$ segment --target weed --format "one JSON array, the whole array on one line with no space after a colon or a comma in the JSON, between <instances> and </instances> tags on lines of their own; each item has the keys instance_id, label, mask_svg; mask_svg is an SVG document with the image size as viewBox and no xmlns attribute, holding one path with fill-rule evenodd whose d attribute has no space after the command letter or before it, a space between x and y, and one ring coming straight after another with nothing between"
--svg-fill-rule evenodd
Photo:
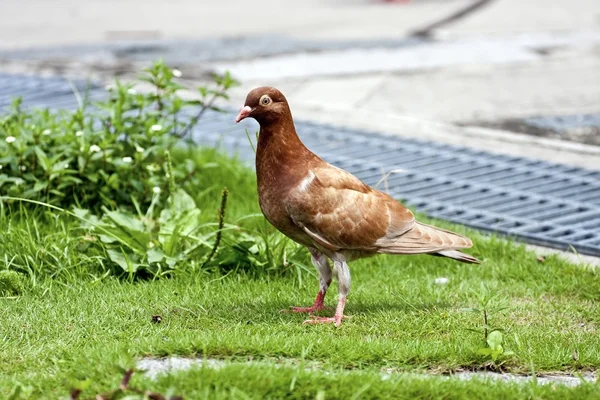
<instances>
[{"instance_id":1,"label":"weed","mask_svg":"<svg viewBox=\"0 0 600 400\"><path fill-rule=\"evenodd\" d=\"M139 79L153 86L149 92L137 92L134 83L124 84L118 81L109 89L108 99L92 104L84 98L76 111L23 110L20 99L14 100L8 114L0 119L0 189L5 195L37 200L67 208L73 205L98 210L103 206L113 209L125 207L132 210L136 202L145 207L151 203L155 189L168 190L165 152L173 148L208 109L218 110L213 104L217 98L227 98L227 91L237 83L227 74L215 77L216 89L200 87L201 98L197 100L183 100L177 93L183 88L175 81L171 68L159 61L145 71ZM177 184L185 182L196 172L193 163L181 163L172 174ZM185 108L199 108L199 112L191 118L181 111Z\"/></svg>"},{"instance_id":2,"label":"weed","mask_svg":"<svg viewBox=\"0 0 600 400\"><path fill-rule=\"evenodd\" d=\"M124 374L122 379L118 387L103 393L97 394L94 399L99 400L134 399L165 400L183 400L183 397L169 394L165 395L148 390L144 390L131 386L130 383L131 378L134 372L134 369L128 369ZM77 387L73 388L70 395L69 400L79 400L82 392L84 390L89 386L89 381L84 381L78 383ZM134 393L139 396L126 395L128 393Z\"/></svg>"},{"instance_id":3,"label":"weed","mask_svg":"<svg viewBox=\"0 0 600 400\"><path fill-rule=\"evenodd\" d=\"M491 326L489 320L492 314L498 313L506 309L505 305L506 301L499 293L493 293L486 285L482 284L479 292L471 292L476 295L478 299L479 306L474 308L466 308L461 310L477 313L482 315L482 323L479 329L473 330L483 334L484 342L485 347L479 348L478 353L484 356L489 357L494 364L502 357L507 357L515 354L511 351L506 351L503 346L504 340L503 329L498 327Z\"/></svg>"},{"instance_id":4,"label":"weed","mask_svg":"<svg viewBox=\"0 0 600 400\"><path fill-rule=\"evenodd\" d=\"M5 270L0 272L0 297L4 297L17 296L22 294L25 290L26 285L23 276L15 271Z\"/></svg>"},{"instance_id":5,"label":"weed","mask_svg":"<svg viewBox=\"0 0 600 400\"><path fill-rule=\"evenodd\" d=\"M176 189L168 198L166 207L161 210L158 219L153 218L153 209L161 193L155 193L153 200L147 211L136 215L122 210L112 211L104 209L104 216L100 218L83 209L75 209L75 213L82 221L82 226L99 239L95 243L102 244L109 258L126 272L131 280L140 270L146 270L154 276L160 276L170 273L178 264L185 263L194 264L197 257L203 250L212 249L207 259L211 259L218 247L223 226L224 211L219 214L218 229L203 233L204 227L214 227L215 223L202 223L200 219L201 211L191 196L181 189ZM217 238L212 246L208 240L216 234ZM226 201L226 195L223 195L223 209Z\"/></svg>"}]
</instances>

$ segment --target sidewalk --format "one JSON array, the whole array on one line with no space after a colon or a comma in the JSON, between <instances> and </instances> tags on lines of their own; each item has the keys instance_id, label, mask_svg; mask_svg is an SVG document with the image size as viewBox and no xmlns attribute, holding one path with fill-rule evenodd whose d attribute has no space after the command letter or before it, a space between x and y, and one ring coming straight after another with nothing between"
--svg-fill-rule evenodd
<instances>
[{"instance_id":1,"label":"sidewalk","mask_svg":"<svg viewBox=\"0 0 600 400\"><path fill-rule=\"evenodd\" d=\"M84 1L68 0L3 0L0 4L0 13L4 21L0 25L0 48L16 48L87 43L137 38L142 39L214 38L223 36L280 35L321 40L340 39L397 38L409 31L435 20L472 1L466 0L415 0L402 4L392 4L376 0L315 0L293 1L261 0L232 0L212 1L180 0L168 2L157 0L88 0ZM599 4L597 0L497 0L478 12L444 29L446 36L463 37L480 35L547 31L598 30Z\"/></svg>"}]
</instances>

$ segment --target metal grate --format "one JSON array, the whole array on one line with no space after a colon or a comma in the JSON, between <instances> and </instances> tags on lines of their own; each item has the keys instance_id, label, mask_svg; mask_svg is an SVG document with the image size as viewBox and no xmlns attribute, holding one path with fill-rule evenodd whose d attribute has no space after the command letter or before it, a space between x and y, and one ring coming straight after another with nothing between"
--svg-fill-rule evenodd
<instances>
[{"instance_id":1,"label":"metal grate","mask_svg":"<svg viewBox=\"0 0 600 400\"><path fill-rule=\"evenodd\" d=\"M387 136L375 133L341 128L309 122L299 121L296 128L307 146L328 161L351 172L368 184L373 186L380 182L385 172L396 171L387 177L387 186L391 194L428 215L485 230L516 237L526 242L564 249L572 247L580 253L600 256L600 172L518 157L511 157L438 143ZM245 121L239 125L233 125L234 113L220 114L210 112L193 132L193 138L201 144L222 146L228 152L250 162L255 158L244 131L255 132L257 124ZM67 81L23 77L6 79L0 74L0 109L8 103L7 96L23 94L28 105L72 108L77 104ZM101 96L101 91L94 87L90 93L94 96Z\"/></svg>"},{"instance_id":2,"label":"metal grate","mask_svg":"<svg viewBox=\"0 0 600 400\"><path fill-rule=\"evenodd\" d=\"M83 81L68 81L64 79L55 77L49 78L42 78L33 76L21 75L12 75L0 73L0 110L5 109L11 102L14 97L22 97L24 105L31 107L72 108L77 106L77 102L74 93L78 93L83 97L87 94L90 99L97 99L104 94L100 87L91 83Z\"/></svg>"}]
</instances>

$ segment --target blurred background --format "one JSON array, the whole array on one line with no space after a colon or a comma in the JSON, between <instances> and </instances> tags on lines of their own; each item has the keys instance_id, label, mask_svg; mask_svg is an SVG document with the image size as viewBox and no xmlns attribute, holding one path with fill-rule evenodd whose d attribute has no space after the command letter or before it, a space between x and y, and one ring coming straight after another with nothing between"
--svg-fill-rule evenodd
<instances>
[{"instance_id":1,"label":"blurred background","mask_svg":"<svg viewBox=\"0 0 600 400\"><path fill-rule=\"evenodd\" d=\"M211 82L213 74L229 71L241 83L222 104L231 114L213 115L192 134L196 140L220 144L223 137L232 152L242 152L251 164L254 155L242 130L258 127L252 120L234 127L233 118L251 88L266 85L276 86L287 96L302 140L326 159L357 174L371 184L376 184L384 173L397 172L389 187L393 194L431 216L523 238L528 241L600 255L600 1L596 0L306 0L302 1L230 0L213 1L105 0L4 0L0 1L0 109L7 106L12 96L23 95L27 104L56 108L75 103L72 81L81 89L88 79L99 97L107 96L103 87L115 81L133 81L143 69L160 58L177 71L176 82L190 89L185 95L199 94L192 89Z\"/></svg>"},{"instance_id":2,"label":"blurred background","mask_svg":"<svg viewBox=\"0 0 600 400\"><path fill-rule=\"evenodd\" d=\"M299 1L225 0L217 1L101 0L3 0L0 5L0 71L64 76L109 81L116 76L126 79L159 57L183 72L182 80L191 84L208 78L212 72L231 71L243 84L233 95L232 107L239 107L248 89L260 85L275 85L286 94L296 115L304 118L398 132L410 131L419 136L448 141L448 135L438 133L429 122L538 136L591 145L600 145L600 2L596 0L418 0L391 1L375 0L309 0ZM566 153L565 162L583 163ZM594 168L593 162L580 165Z\"/></svg>"}]
</instances>

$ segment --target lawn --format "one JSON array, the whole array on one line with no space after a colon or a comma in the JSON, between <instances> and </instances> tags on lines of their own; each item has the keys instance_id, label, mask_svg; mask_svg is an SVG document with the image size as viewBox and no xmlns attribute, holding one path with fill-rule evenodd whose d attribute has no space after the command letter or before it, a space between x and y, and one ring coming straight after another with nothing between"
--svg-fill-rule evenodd
<instances>
[{"instance_id":1,"label":"lawn","mask_svg":"<svg viewBox=\"0 0 600 400\"><path fill-rule=\"evenodd\" d=\"M133 375L133 386L195 398L416 398L522 397L593 398L600 395L599 384L587 384L570 390L565 387L435 379L397 372L444 374L457 371L489 369L524 374L598 372L600 362L600 276L598 270L572 264L552 256L542 262L523 246L439 221L434 223L468 234L476 244L471 252L484 261L481 265L468 265L430 256L382 256L352 263L353 285L346 312L353 317L339 327L303 325L304 316L279 312L293 305L310 305L317 288L316 276L308 267L308 255L271 230L258 212L253 172L214 151L204 150L195 162L211 165L211 171L200 185L209 188L196 197L206 221L215 220L223 185L231 189L226 221L240 231L266 240L273 260L222 268L217 264L205 269L190 266L162 278L134 278L114 273L102 252L88 247L79 221L72 216L39 206L32 207L16 203L3 207L0 216L0 268L21 271L26 285L21 295L6 295L0 299L0 396L4 398L16 387L21 387L23 398L55 398L68 395L71 388L86 382L83 398L115 388L126 369L142 358L175 355L225 360L224 368L198 368L152 380L139 372ZM502 332L502 349L493 361L491 354L483 354L485 330ZM235 246L234 235L224 235L219 254ZM335 305L335 285L326 302ZM256 253L257 260L270 258Z\"/></svg>"}]
</instances>

